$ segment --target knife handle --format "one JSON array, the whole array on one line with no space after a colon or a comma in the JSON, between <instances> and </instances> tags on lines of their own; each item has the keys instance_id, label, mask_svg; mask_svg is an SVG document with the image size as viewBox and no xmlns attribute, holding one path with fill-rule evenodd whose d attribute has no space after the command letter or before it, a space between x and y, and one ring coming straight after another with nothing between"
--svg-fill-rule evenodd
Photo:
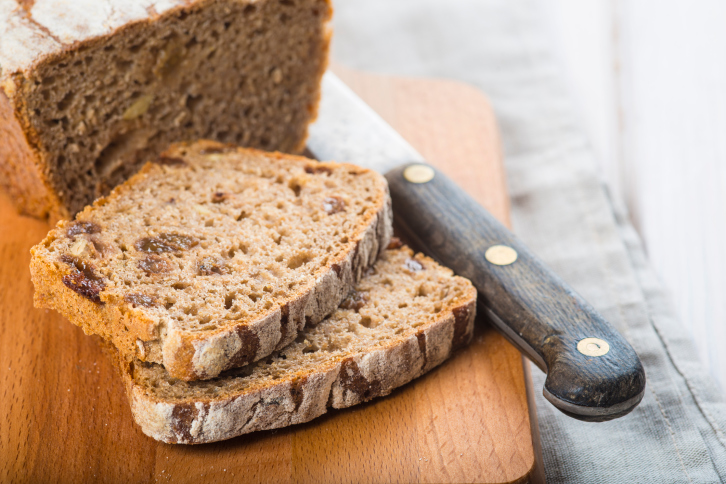
<instances>
[{"instance_id":1,"label":"knife handle","mask_svg":"<svg viewBox=\"0 0 726 484\"><path fill-rule=\"evenodd\" d=\"M639 358L628 342L597 311L532 253L505 227L471 197L444 174L425 164L415 163L396 168L387 174L394 210L394 220L405 236L421 249L461 275L471 280L478 290L480 306L495 326L521 351L547 373L543 394L557 408L575 418L588 421L606 421L629 413L642 399L645 389L645 373Z\"/></svg>"}]
</instances>

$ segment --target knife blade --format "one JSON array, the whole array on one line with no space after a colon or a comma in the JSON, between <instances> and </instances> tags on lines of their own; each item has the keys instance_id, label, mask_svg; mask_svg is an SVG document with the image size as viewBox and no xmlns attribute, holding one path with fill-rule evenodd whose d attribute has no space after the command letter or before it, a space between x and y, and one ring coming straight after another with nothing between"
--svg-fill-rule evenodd
<instances>
[{"instance_id":1,"label":"knife blade","mask_svg":"<svg viewBox=\"0 0 726 484\"><path fill-rule=\"evenodd\" d=\"M634 349L610 323L478 203L445 175L426 163L423 157L337 77L328 71L323 78L318 120L310 127L308 148L317 159L350 162L379 171L387 178L393 204L395 223L417 247L473 282L479 293L479 306L496 328L547 375L543 390L544 397L565 414L583 421L605 421L625 415L634 409L643 398L646 378L642 364Z\"/></svg>"}]
</instances>

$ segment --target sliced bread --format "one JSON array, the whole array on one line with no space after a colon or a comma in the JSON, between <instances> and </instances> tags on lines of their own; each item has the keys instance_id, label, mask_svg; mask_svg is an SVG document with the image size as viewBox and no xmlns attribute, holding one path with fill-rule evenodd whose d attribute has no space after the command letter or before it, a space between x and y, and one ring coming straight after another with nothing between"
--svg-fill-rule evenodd
<instances>
[{"instance_id":1,"label":"sliced bread","mask_svg":"<svg viewBox=\"0 0 726 484\"><path fill-rule=\"evenodd\" d=\"M1 0L0 11L0 185L6 185L21 212L40 217L69 218L99 196L105 195L174 141L207 138L263 149L296 152L303 149L308 124L316 115L321 78L326 66L330 32L328 24L332 11L330 0Z\"/></svg>"},{"instance_id":2,"label":"sliced bread","mask_svg":"<svg viewBox=\"0 0 726 484\"><path fill-rule=\"evenodd\" d=\"M163 364L173 377L188 380L213 378L223 371L253 362L292 342L305 325L317 323L337 308L367 267L373 264L390 239L392 214L386 181L380 174L353 165L318 162L300 157L227 146L212 142L176 145L112 192L78 214L73 222L62 221L32 250L31 271L37 307L55 309L90 334L98 334L118 347L125 357Z\"/></svg>"},{"instance_id":3,"label":"sliced bread","mask_svg":"<svg viewBox=\"0 0 726 484\"><path fill-rule=\"evenodd\" d=\"M456 276L433 261L404 247L385 252L336 312L316 326L305 328L293 343L261 361L226 373L210 381L185 382L173 378L158 364L116 358L125 382L133 416L146 435L168 443L204 443L227 439L253 431L277 428L309 421L325 413L328 407L344 408L387 394L438 365L471 339L475 313L476 291L468 280Z\"/></svg>"}]
</instances>

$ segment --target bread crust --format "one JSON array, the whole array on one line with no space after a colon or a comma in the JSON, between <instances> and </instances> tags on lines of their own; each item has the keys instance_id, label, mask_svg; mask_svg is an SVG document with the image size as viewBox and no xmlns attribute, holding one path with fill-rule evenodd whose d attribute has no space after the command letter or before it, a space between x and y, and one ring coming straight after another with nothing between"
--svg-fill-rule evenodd
<instances>
[{"instance_id":1,"label":"bread crust","mask_svg":"<svg viewBox=\"0 0 726 484\"><path fill-rule=\"evenodd\" d=\"M223 371L258 360L293 341L308 321L317 322L333 311L386 247L392 235L392 208L386 182L382 176L376 175L379 185L379 192L366 216L361 219L360 229L350 236L350 249L327 261L316 280L298 290L294 297L260 315L253 321L233 322L213 334L201 334L172 327L159 327L157 323L145 317L143 312L135 311L129 303L112 294L101 292L99 305L63 284L63 278L71 273L72 269L48 256L45 248L64 233L70 222L63 221L39 244L31 249L31 277L36 289L34 299L35 307L55 309L88 334L97 334L113 343L125 356L163 364L174 377L188 381L213 378ZM122 196L155 168L151 164L95 204L106 204ZM170 148L163 156L174 158L181 155L181 151L190 145L198 150L233 149L226 145L210 141L201 141L193 144L183 143ZM278 153L268 153L253 149L233 148L242 152L304 164L311 162L306 158ZM368 171L354 165L338 164L340 169ZM90 206L82 214L94 210Z\"/></svg>"},{"instance_id":2,"label":"bread crust","mask_svg":"<svg viewBox=\"0 0 726 484\"><path fill-rule=\"evenodd\" d=\"M19 213L39 218L48 218L52 223L72 216L51 182L49 160L49 155L32 125L25 100L36 85L31 81L34 72L42 65L72 56L74 52L102 43L113 36L122 34L131 27L146 26L182 12L187 12L225 0L153 0L149 2L118 0L88 0L72 2L43 2L43 18L34 17L35 1L0 0L0 34L9 40L0 46L0 134L5 135L10 142L0 144L0 187L8 192ZM332 30L327 26L321 43L323 60L314 82L319 85L328 63L328 54ZM318 88L314 101L309 107L308 125L316 119L321 92ZM76 14L86 6L89 12L105 11L106 18ZM307 136L307 130L292 151L300 152L304 149ZM327 25L332 14L332 0L319 0L327 4L329 15L323 20Z\"/></svg>"},{"instance_id":3,"label":"bread crust","mask_svg":"<svg viewBox=\"0 0 726 484\"><path fill-rule=\"evenodd\" d=\"M27 81L37 67L90 45L102 42L109 37L121 32L132 23L150 23L196 2L185 0L178 0L170 2L154 2L147 8L145 17L135 18L133 22L118 23L130 9L122 8L115 25L111 23L104 25L104 31L99 34L97 26L77 25L75 30L61 37L52 34L52 26L44 24L33 17L32 11L35 1L27 2L5 0L0 7L0 26L4 36L15 36L8 49L0 50L0 132L7 132L13 142L0 146L0 184L9 194L19 213L39 218L49 218L51 222L69 218L70 214L53 189L48 178L47 155L34 132L24 101L27 90L32 88ZM112 7L117 3L123 8L130 5L113 0L105 0ZM61 19L65 12L59 11Z\"/></svg>"},{"instance_id":4,"label":"bread crust","mask_svg":"<svg viewBox=\"0 0 726 484\"><path fill-rule=\"evenodd\" d=\"M461 305L442 312L437 319L415 334L367 353L363 352L317 368L306 374L298 374L288 380L215 399L200 398L183 401L166 401L150 395L133 380L133 363L116 356L116 362L124 381L134 418L146 435L166 443L197 444L220 441L255 431L273 429L306 422L326 413L329 408L346 408L390 393L395 389L426 373L446 360L459 348L468 344L472 340L476 306L476 291L471 286Z\"/></svg>"}]
</instances>

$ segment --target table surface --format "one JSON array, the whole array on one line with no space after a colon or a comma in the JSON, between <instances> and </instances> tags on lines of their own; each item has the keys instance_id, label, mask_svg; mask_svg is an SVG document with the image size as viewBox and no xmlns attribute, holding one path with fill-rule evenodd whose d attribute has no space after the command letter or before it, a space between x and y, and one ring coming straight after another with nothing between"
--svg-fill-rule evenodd
<instances>
[{"instance_id":1,"label":"table surface","mask_svg":"<svg viewBox=\"0 0 726 484\"><path fill-rule=\"evenodd\" d=\"M132 419L122 384L95 340L54 312L32 308L32 287L28 271L30 247L42 239L49 228L46 223L15 215L5 194L0 199L0 370L0 482L215 482L226 477L248 482L519 482L542 479L537 425L525 383L529 366L523 367L520 354L502 337L479 319L474 343L436 370L384 398L343 411L334 411L310 423L275 431L261 432L214 444L191 446L161 444L143 435ZM474 88L453 82L399 79L368 75L337 68L339 75L423 154L451 176L501 220L508 223L508 200L496 124L486 98Z\"/></svg>"},{"instance_id":2,"label":"table surface","mask_svg":"<svg viewBox=\"0 0 726 484\"><path fill-rule=\"evenodd\" d=\"M541 0L541 5L552 26L551 30L575 94L573 100L582 117L583 123L613 194L626 202L633 221L645 244L649 259L669 290L680 319L694 339L704 364L726 390L726 353L721 350L726 338L726 246L726 120L726 33L723 27L726 4L718 0L705 0L693 3L671 0L648 2L613 0Z\"/></svg>"}]
</instances>

